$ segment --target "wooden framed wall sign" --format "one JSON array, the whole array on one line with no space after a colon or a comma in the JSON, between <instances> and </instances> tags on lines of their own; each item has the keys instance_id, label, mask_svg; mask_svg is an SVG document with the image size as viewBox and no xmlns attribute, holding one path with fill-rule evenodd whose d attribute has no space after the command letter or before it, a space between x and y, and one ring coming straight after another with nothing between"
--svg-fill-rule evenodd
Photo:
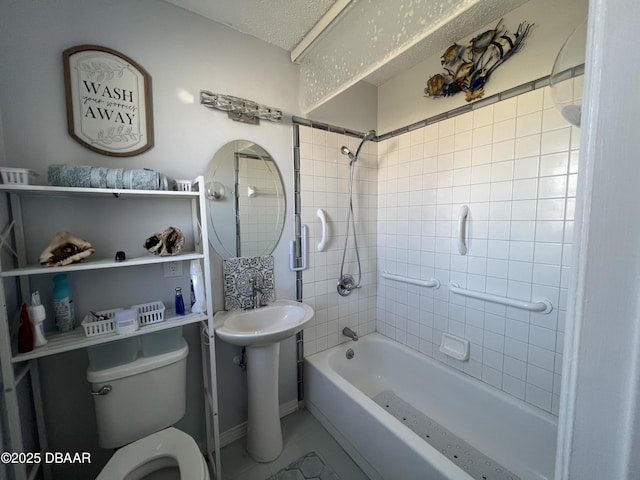
<instances>
[{"instance_id":1,"label":"wooden framed wall sign","mask_svg":"<svg viewBox=\"0 0 640 480\"><path fill-rule=\"evenodd\" d=\"M83 45L64 50L63 55L68 129L71 136L87 148L106 155L123 157L137 155L153 147L153 136L150 77L142 67L126 56L114 50L104 47L92 45Z\"/></svg>"}]
</instances>

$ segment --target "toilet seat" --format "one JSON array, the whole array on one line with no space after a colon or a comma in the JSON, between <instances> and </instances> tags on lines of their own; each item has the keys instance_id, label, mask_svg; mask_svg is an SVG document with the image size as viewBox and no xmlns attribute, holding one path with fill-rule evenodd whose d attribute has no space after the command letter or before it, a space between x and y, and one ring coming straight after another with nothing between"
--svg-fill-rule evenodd
<instances>
[{"instance_id":1,"label":"toilet seat","mask_svg":"<svg viewBox=\"0 0 640 480\"><path fill-rule=\"evenodd\" d=\"M99 474L96 480L126 479L126 476L147 463L165 458L174 460L180 473L180 478L187 479L204 480L209 478L203 457L195 441L187 434L173 427L170 427L161 431L138 440L117 450Z\"/></svg>"}]
</instances>

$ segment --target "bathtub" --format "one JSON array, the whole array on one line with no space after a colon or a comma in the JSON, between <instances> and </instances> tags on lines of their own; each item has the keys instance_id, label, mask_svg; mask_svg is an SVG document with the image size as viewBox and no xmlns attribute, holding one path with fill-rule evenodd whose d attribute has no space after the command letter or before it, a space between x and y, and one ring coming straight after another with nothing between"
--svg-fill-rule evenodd
<instances>
[{"instance_id":1,"label":"bathtub","mask_svg":"<svg viewBox=\"0 0 640 480\"><path fill-rule=\"evenodd\" d=\"M553 479L557 425L555 417L456 370L376 333L372 333L355 342L349 342L305 358L305 402L307 407L371 479L467 480L471 479L518 478L525 480ZM418 412L415 416L422 418L423 414L447 430L441 432L463 440L462 449L455 441L443 446L433 446L407 426L406 418L396 418L374 400L384 396L391 392ZM470 474L468 465L461 465L457 455L468 454L466 444L471 446L503 468L500 474L478 474L477 469ZM348 348L354 351L353 359L345 358Z\"/></svg>"}]
</instances>

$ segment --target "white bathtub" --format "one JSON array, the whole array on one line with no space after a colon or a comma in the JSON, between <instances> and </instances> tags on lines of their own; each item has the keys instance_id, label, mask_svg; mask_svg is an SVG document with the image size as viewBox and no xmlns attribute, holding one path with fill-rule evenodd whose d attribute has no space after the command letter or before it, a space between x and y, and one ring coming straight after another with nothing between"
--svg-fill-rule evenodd
<instances>
[{"instance_id":1,"label":"white bathtub","mask_svg":"<svg viewBox=\"0 0 640 480\"><path fill-rule=\"evenodd\" d=\"M305 401L308 409L321 422L368 475L371 479L470 480L471 476L371 399L379 393L390 390L403 400L523 480L553 479L557 425L556 418L473 378L376 333L305 358ZM356 355L350 361L346 357L346 351L351 348Z\"/></svg>"}]
</instances>

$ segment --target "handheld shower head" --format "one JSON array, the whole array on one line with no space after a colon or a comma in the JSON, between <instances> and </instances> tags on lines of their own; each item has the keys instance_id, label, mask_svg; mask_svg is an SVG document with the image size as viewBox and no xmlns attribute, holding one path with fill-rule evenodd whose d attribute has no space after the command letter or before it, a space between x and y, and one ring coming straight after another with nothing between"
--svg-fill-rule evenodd
<instances>
[{"instance_id":1,"label":"handheld shower head","mask_svg":"<svg viewBox=\"0 0 640 480\"><path fill-rule=\"evenodd\" d=\"M341 149L341 153L348 156L351 162L352 162L356 161L356 157L353 154L346 146L342 146Z\"/></svg>"},{"instance_id":2,"label":"handheld shower head","mask_svg":"<svg viewBox=\"0 0 640 480\"><path fill-rule=\"evenodd\" d=\"M368 140L373 139L376 135L376 130L371 130L366 132L363 137L356 151L355 155L345 146L341 146L341 152L343 155L347 155L352 163L357 161L359 153L364 143Z\"/></svg>"}]
</instances>

